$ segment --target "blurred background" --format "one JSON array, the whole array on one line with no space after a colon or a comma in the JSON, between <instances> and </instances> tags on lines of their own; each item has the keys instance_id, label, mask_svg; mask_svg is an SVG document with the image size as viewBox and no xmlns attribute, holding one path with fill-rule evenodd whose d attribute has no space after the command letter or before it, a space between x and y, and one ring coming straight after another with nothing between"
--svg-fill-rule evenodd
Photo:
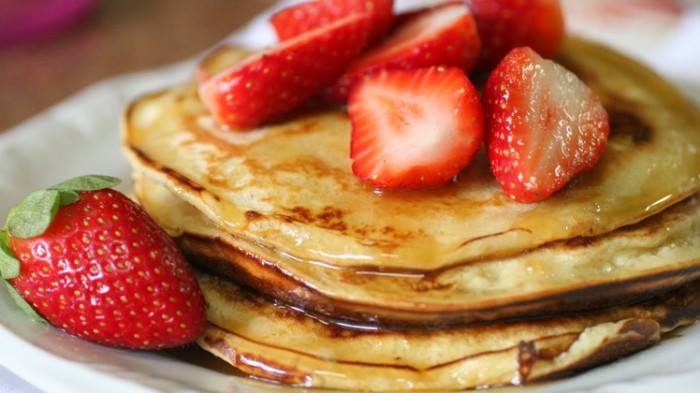
<instances>
[{"instance_id":1,"label":"blurred background","mask_svg":"<svg viewBox=\"0 0 700 393\"><path fill-rule=\"evenodd\" d=\"M225 37L256 14L275 4L273 0L0 0L0 131L9 128L92 83L110 76L144 69L185 59L199 53ZM700 84L700 3L692 0L563 0L569 30L604 41L642 59L681 83Z\"/></svg>"},{"instance_id":2,"label":"blurred background","mask_svg":"<svg viewBox=\"0 0 700 393\"><path fill-rule=\"evenodd\" d=\"M250 18L276 2L275 0L0 0L0 131L8 128L88 85L106 77L166 64L184 59L198 53L224 38Z\"/></svg>"}]
</instances>

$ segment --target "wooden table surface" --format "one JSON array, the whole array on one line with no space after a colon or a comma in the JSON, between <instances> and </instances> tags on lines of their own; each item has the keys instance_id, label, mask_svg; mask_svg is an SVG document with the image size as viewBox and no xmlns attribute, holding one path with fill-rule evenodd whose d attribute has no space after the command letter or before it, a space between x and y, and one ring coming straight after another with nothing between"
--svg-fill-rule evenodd
<instances>
[{"instance_id":1,"label":"wooden table surface","mask_svg":"<svg viewBox=\"0 0 700 393\"><path fill-rule=\"evenodd\" d=\"M50 40L0 50L0 132L39 112L89 84L113 75L171 63L192 56L226 36L257 13L275 3L275 0L100 0L98 8L80 24Z\"/></svg>"}]
</instances>

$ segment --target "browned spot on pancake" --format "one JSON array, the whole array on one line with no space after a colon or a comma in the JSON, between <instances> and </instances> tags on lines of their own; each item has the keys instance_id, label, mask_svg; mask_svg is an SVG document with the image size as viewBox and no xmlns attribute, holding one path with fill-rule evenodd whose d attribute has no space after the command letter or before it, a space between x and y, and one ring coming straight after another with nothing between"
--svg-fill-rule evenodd
<instances>
[{"instance_id":1,"label":"browned spot on pancake","mask_svg":"<svg viewBox=\"0 0 700 393\"><path fill-rule=\"evenodd\" d=\"M361 227L357 228L353 228L353 232L358 235L362 237L366 237L369 229L366 227Z\"/></svg>"},{"instance_id":2,"label":"browned spot on pancake","mask_svg":"<svg viewBox=\"0 0 700 393\"><path fill-rule=\"evenodd\" d=\"M194 191L199 192L205 191L205 188L201 186L195 182L186 177L182 175L178 172L168 167L162 166L160 169L169 176L176 179L179 182L185 184L189 188Z\"/></svg>"},{"instance_id":3,"label":"browned spot on pancake","mask_svg":"<svg viewBox=\"0 0 700 393\"><path fill-rule=\"evenodd\" d=\"M407 241L411 239L415 236L414 232L409 231L405 231L401 232L390 226L387 226L381 229L383 234L390 236L395 240L400 241ZM419 229L416 233L423 233L423 231Z\"/></svg>"},{"instance_id":4,"label":"browned spot on pancake","mask_svg":"<svg viewBox=\"0 0 700 393\"><path fill-rule=\"evenodd\" d=\"M212 186L224 189L230 188L227 179L215 173L219 170L212 170L210 166L209 173L205 177L205 184Z\"/></svg>"},{"instance_id":5,"label":"browned spot on pancake","mask_svg":"<svg viewBox=\"0 0 700 393\"><path fill-rule=\"evenodd\" d=\"M514 232L518 232L533 233L529 229L523 228L512 228L512 229L505 231L500 232L481 236L470 239L465 241L459 245L458 249L466 246L471 243L475 242L494 237L502 236L508 233Z\"/></svg>"},{"instance_id":6,"label":"browned spot on pancake","mask_svg":"<svg viewBox=\"0 0 700 393\"><path fill-rule=\"evenodd\" d=\"M568 350L578 337L580 333L573 333L563 334L553 337L548 337L549 339L546 346L537 346L537 358L544 360L552 360L563 353Z\"/></svg>"},{"instance_id":7,"label":"browned spot on pancake","mask_svg":"<svg viewBox=\"0 0 700 393\"><path fill-rule=\"evenodd\" d=\"M295 310L292 308L280 303L278 300L274 304L273 310L276 319L293 319L299 322L303 322L308 319L307 315L302 312ZM275 300L270 299L271 302Z\"/></svg>"},{"instance_id":8,"label":"browned spot on pancake","mask_svg":"<svg viewBox=\"0 0 700 393\"><path fill-rule=\"evenodd\" d=\"M416 237L416 235L425 235L424 231L421 228L416 231L400 231L391 226L378 227L370 225L363 225L365 226L353 227L352 230L352 234L364 244L374 245L388 249L397 246L399 242L404 242L412 239Z\"/></svg>"},{"instance_id":9,"label":"browned spot on pancake","mask_svg":"<svg viewBox=\"0 0 700 393\"><path fill-rule=\"evenodd\" d=\"M323 222L330 222L340 220L342 220L343 216L343 212L341 210L328 206L322 210L322 212L317 215L317 219Z\"/></svg>"},{"instance_id":10,"label":"browned spot on pancake","mask_svg":"<svg viewBox=\"0 0 700 393\"><path fill-rule=\"evenodd\" d=\"M368 274L359 274L352 269L342 269L340 275L340 279L344 282L348 284L355 285L360 285L365 284L371 281L375 276Z\"/></svg>"},{"instance_id":11,"label":"browned spot on pancake","mask_svg":"<svg viewBox=\"0 0 700 393\"><path fill-rule=\"evenodd\" d=\"M336 231L344 232L348 229L347 224L343 221L344 214L341 210L328 206L324 208L318 213L313 213L309 208L298 206L290 209L284 209L290 214L284 215L279 215L277 216L287 222L296 222L315 225L319 227Z\"/></svg>"},{"instance_id":12,"label":"browned spot on pancake","mask_svg":"<svg viewBox=\"0 0 700 393\"><path fill-rule=\"evenodd\" d=\"M669 307L665 314L664 318L658 321L665 331L683 325L693 323L697 319L700 314L700 298L694 295L697 288L691 286L685 286L678 291L678 295L665 300Z\"/></svg>"},{"instance_id":13,"label":"browned spot on pancake","mask_svg":"<svg viewBox=\"0 0 700 393\"><path fill-rule=\"evenodd\" d=\"M249 221L253 221L258 220L264 217L262 214L256 211L246 211L245 214L246 219Z\"/></svg>"},{"instance_id":14,"label":"browned spot on pancake","mask_svg":"<svg viewBox=\"0 0 700 393\"><path fill-rule=\"evenodd\" d=\"M293 207L295 208L289 209L294 215L293 217L297 220L301 222L308 223L314 222L313 216L312 215L309 209L304 207Z\"/></svg>"},{"instance_id":15,"label":"browned spot on pancake","mask_svg":"<svg viewBox=\"0 0 700 393\"><path fill-rule=\"evenodd\" d=\"M659 324L641 323L636 320L631 320L625 322L621 328L619 329L619 333L622 334L634 333L642 337L651 337L655 335L659 332Z\"/></svg>"},{"instance_id":16,"label":"browned spot on pancake","mask_svg":"<svg viewBox=\"0 0 700 393\"><path fill-rule=\"evenodd\" d=\"M227 301L232 303L239 302L251 303L253 305L261 307L267 304L268 300L263 297L263 295L258 292L250 290L242 290L232 291L228 290L229 286L222 280L217 279L212 281L213 285L217 288L219 292L223 294Z\"/></svg>"},{"instance_id":17,"label":"browned spot on pancake","mask_svg":"<svg viewBox=\"0 0 700 393\"><path fill-rule=\"evenodd\" d=\"M517 380L512 381L514 385L522 384L526 384L529 378L529 376L537 359L537 353L535 345L532 341L521 341L517 347L517 353L518 373Z\"/></svg>"},{"instance_id":18,"label":"browned spot on pancake","mask_svg":"<svg viewBox=\"0 0 700 393\"><path fill-rule=\"evenodd\" d=\"M637 115L631 111L618 108L608 108L611 138L616 138L622 136L629 138L636 145L641 145L650 143L653 138L653 128Z\"/></svg>"},{"instance_id":19,"label":"browned spot on pancake","mask_svg":"<svg viewBox=\"0 0 700 393\"><path fill-rule=\"evenodd\" d=\"M291 223L298 222L294 219L295 218L290 216L277 214L275 217L282 220L283 221L289 223Z\"/></svg>"},{"instance_id":20,"label":"browned spot on pancake","mask_svg":"<svg viewBox=\"0 0 700 393\"><path fill-rule=\"evenodd\" d=\"M594 244L600 240L598 237L591 237L581 236L566 240L565 245L570 248L583 248L588 247Z\"/></svg>"},{"instance_id":21,"label":"browned spot on pancake","mask_svg":"<svg viewBox=\"0 0 700 393\"><path fill-rule=\"evenodd\" d=\"M434 280L428 279L424 279L415 283L413 287L414 291L420 292L437 291L450 289L455 283L440 283Z\"/></svg>"},{"instance_id":22,"label":"browned spot on pancake","mask_svg":"<svg viewBox=\"0 0 700 393\"><path fill-rule=\"evenodd\" d=\"M143 161L144 161L151 165L155 165L153 161L143 150L133 146L129 146L130 150Z\"/></svg>"},{"instance_id":23,"label":"browned spot on pancake","mask_svg":"<svg viewBox=\"0 0 700 393\"><path fill-rule=\"evenodd\" d=\"M185 186L196 192L201 192L205 190L202 186L193 181L174 170L168 167L157 164L142 150L136 147L130 146L131 151L137 156L145 163L150 166L163 172L172 178L181 183Z\"/></svg>"}]
</instances>

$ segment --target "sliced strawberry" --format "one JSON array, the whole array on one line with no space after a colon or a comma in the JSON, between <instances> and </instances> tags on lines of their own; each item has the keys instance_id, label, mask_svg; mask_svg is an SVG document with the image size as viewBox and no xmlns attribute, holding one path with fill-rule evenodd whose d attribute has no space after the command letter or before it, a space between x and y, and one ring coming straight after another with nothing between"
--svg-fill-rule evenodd
<instances>
[{"instance_id":1,"label":"sliced strawberry","mask_svg":"<svg viewBox=\"0 0 700 393\"><path fill-rule=\"evenodd\" d=\"M562 188L578 174L591 168L598 162L606 147L609 131L608 117L599 97L571 72L555 62L544 59L531 49L526 47L515 49L509 53L491 74L484 90L483 102L486 116L488 153L493 172L508 196L520 202L536 202L545 199Z\"/></svg>"},{"instance_id":2,"label":"sliced strawberry","mask_svg":"<svg viewBox=\"0 0 700 393\"><path fill-rule=\"evenodd\" d=\"M393 18L393 0L319 0L299 4L285 8L273 15L270 20L277 33L280 41L288 40L306 32L328 24L356 12L360 13L369 12L372 16L369 37L370 42L381 36L392 26Z\"/></svg>"},{"instance_id":3,"label":"sliced strawberry","mask_svg":"<svg viewBox=\"0 0 700 393\"><path fill-rule=\"evenodd\" d=\"M482 42L482 49L479 64L480 68L492 68L513 48L524 46L528 46L544 57L553 57L557 52L564 36L564 21L561 7L558 0L466 0L467 4L474 15Z\"/></svg>"},{"instance_id":4,"label":"sliced strawberry","mask_svg":"<svg viewBox=\"0 0 700 393\"><path fill-rule=\"evenodd\" d=\"M251 127L271 118L287 113L296 108L321 89L332 83L346 68L350 61L358 55L367 42L367 28L371 16L365 13L352 15L320 28L301 35L276 47L248 58L238 65L223 71L199 85L200 96L211 113L221 124L232 128Z\"/></svg>"},{"instance_id":5,"label":"sliced strawberry","mask_svg":"<svg viewBox=\"0 0 700 393\"><path fill-rule=\"evenodd\" d=\"M419 14L401 26L383 43L371 50L353 63L337 83L325 92L326 97L335 102L344 103L352 86L365 76L382 70L403 69L414 69L433 66L459 67L467 71L475 64L480 50L480 42L474 20L466 6L462 4L451 3L447 5L431 9Z\"/></svg>"},{"instance_id":6,"label":"sliced strawberry","mask_svg":"<svg viewBox=\"0 0 700 393\"><path fill-rule=\"evenodd\" d=\"M355 175L376 187L398 189L412 189L436 187L447 183L469 163L481 145L483 138L483 115L477 92L463 71L456 68L432 67L409 71L403 70L383 71L368 77L358 84L351 94L348 110L352 124L351 156Z\"/></svg>"}]
</instances>

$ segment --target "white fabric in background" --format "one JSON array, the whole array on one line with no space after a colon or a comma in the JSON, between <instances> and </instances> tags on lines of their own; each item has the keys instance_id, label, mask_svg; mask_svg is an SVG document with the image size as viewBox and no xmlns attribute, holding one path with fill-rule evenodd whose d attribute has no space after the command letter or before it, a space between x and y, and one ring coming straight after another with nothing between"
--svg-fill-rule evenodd
<instances>
[{"instance_id":1,"label":"white fabric in background","mask_svg":"<svg viewBox=\"0 0 700 393\"><path fill-rule=\"evenodd\" d=\"M0 393L41 393L40 391L21 379L16 376L5 369L0 367Z\"/></svg>"}]
</instances>

